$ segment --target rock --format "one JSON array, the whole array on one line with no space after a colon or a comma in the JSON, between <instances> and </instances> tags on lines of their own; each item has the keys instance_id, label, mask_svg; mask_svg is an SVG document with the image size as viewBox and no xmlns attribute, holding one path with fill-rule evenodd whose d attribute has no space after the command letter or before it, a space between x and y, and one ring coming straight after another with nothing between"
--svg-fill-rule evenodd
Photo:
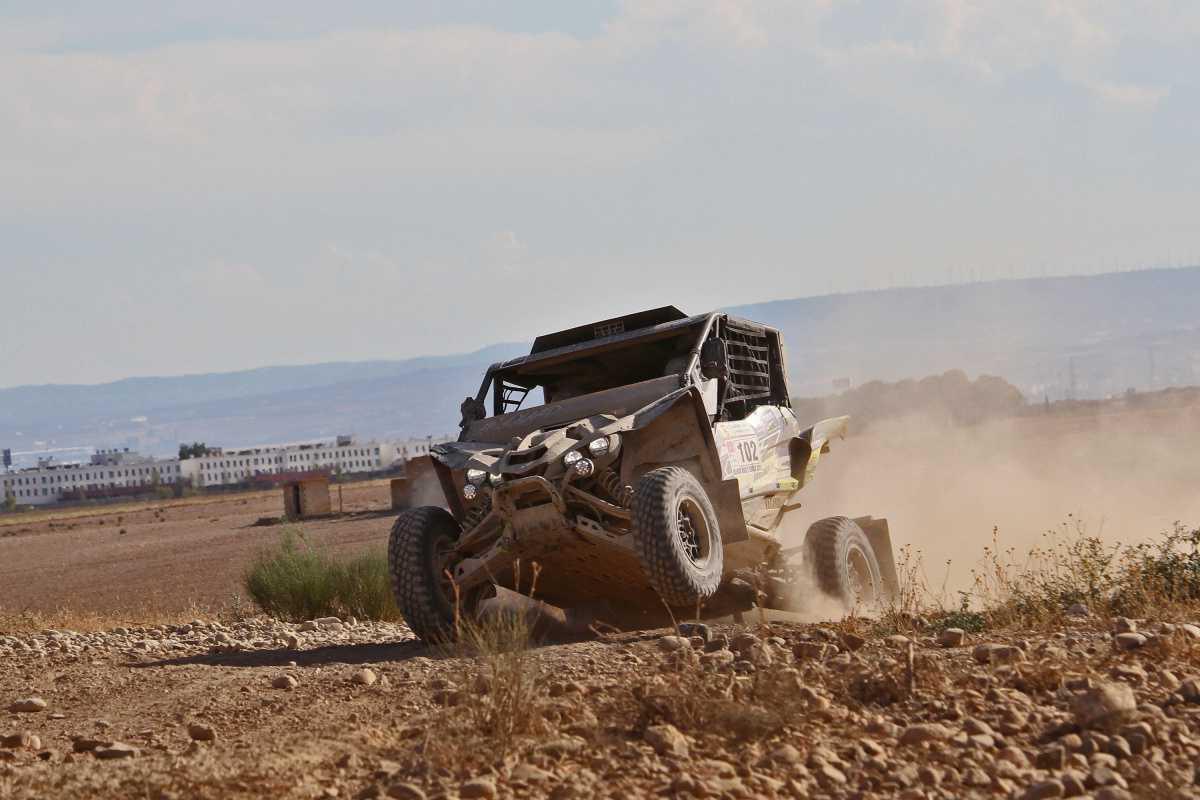
<instances>
[{"instance_id":1,"label":"rock","mask_svg":"<svg viewBox=\"0 0 1200 800\"><path fill-rule=\"evenodd\" d=\"M1064 796L1064 786L1059 780L1047 780L1029 786L1021 796L1022 800L1045 800L1049 798L1058 798Z\"/></svg>"},{"instance_id":2,"label":"rock","mask_svg":"<svg viewBox=\"0 0 1200 800\"><path fill-rule=\"evenodd\" d=\"M187 729L189 737L193 740L210 742L215 741L216 737L215 728L201 723L193 722L188 725Z\"/></svg>"},{"instance_id":3,"label":"rock","mask_svg":"<svg viewBox=\"0 0 1200 800\"><path fill-rule=\"evenodd\" d=\"M850 632L844 632L840 635L838 640L843 648L849 652L855 652L862 648L866 643L866 638L857 634Z\"/></svg>"},{"instance_id":4,"label":"rock","mask_svg":"<svg viewBox=\"0 0 1200 800\"><path fill-rule=\"evenodd\" d=\"M111 742L96 748L92 752L96 758L108 760L123 759L136 757L139 753L138 749L131 745L120 742Z\"/></svg>"},{"instance_id":5,"label":"rock","mask_svg":"<svg viewBox=\"0 0 1200 800\"><path fill-rule=\"evenodd\" d=\"M1077 724L1082 728L1104 728L1117 725L1128 721L1135 715L1137 708L1136 698L1130 686L1122 683L1106 682L1075 696L1072 702L1072 709Z\"/></svg>"},{"instance_id":6,"label":"rock","mask_svg":"<svg viewBox=\"0 0 1200 800\"><path fill-rule=\"evenodd\" d=\"M1090 615L1090 611L1087 605L1082 603L1075 603L1068 607L1065 612L1068 616L1078 618L1085 618Z\"/></svg>"},{"instance_id":7,"label":"rock","mask_svg":"<svg viewBox=\"0 0 1200 800\"><path fill-rule=\"evenodd\" d=\"M426 800L427 796L425 792L419 787L413 784L404 782L391 784L386 790L386 796L398 800Z\"/></svg>"},{"instance_id":8,"label":"rock","mask_svg":"<svg viewBox=\"0 0 1200 800\"><path fill-rule=\"evenodd\" d=\"M754 634L743 632L735 635L730 644L730 649L738 653L743 653L756 646L761 644L760 638Z\"/></svg>"},{"instance_id":9,"label":"rock","mask_svg":"<svg viewBox=\"0 0 1200 800\"><path fill-rule=\"evenodd\" d=\"M297 630L300 632L311 632L319 630L319 624L313 620L309 620L298 626Z\"/></svg>"},{"instance_id":10,"label":"rock","mask_svg":"<svg viewBox=\"0 0 1200 800\"><path fill-rule=\"evenodd\" d=\"M885 643L890 647L901 649L906 649L911 642L910 638L903 635L898 634L894 635L890 635L885 638Z\"/></svg>"},{"instance_id":11,"label":"rock","mask_svg":"<svg viewBox=\"0 0 1200 800\"><path fill-rule=\"evenodd\" d=\"M467 800L471 800L479 798L495 798L497 791L495 782L492 778L482 777L466 781L459 787L459 796Z\"/></svg>"},{"instance_id":12,"label":"rock","mask_svg":"<svg viewBox=\"0 0 1200 800\"><path fill-rule=\"evenodd\" d=\"M1063 769L1065 764L1066 754L1065 748L1061 746L1053 746L1039 752L1035 758L1035 768L1057 771Z\"/></svg>"},{"instance_id":13,"label":"rock","mask_svg":"<svg viewBox=\"0 0 1200 800\"><path fill-rule=\"evenodd\" d=\"M1125 789L1115 786L1107 786L1099 789L1093 794L1094 800L1133 800L1133 796Z\"/></svg>"},{"instance_id":14,"label":"rock","mask_svg":"<svg viewBox=\"0 0 1200 800\"><path fill-rule=\"evenodd\" d=\"M963 629L951 627L941 631L937 638L937 643L943 647L958 647L962 645L965 639L966 634Z\"/></svg>"},{"instance_id":15,"label":"rock","mask_svg":"<svg viewBox=\"0 0 1200 800\"><path fill-rule=\"evenodd\" d=\"M319 627L332 626L342 626L342 621L339 617L328 617L318 618L312 621Z\"/></svg>"},{"instance_id":16,"label":"rock","mask_svg":"<svg viewBox=\"0 0 1200 800\"><path fill-rule=\"evenodd\" d=\"M677 632L680 637L689 638L698 636L706 643L710 642L711 632L709 626L703 623L695 622L684 622L677 625Z\"/></svg>"},{"instance_id":17,"label":"rock","mask_svg":"<svg viewBox=\"0 0 1200 800\"><path fill-rule=\"evenodd\" d=\"M297 679L290 675L285 674L276 677L272 682L272 687L276 689L289 690L294 690L298 685Z\"/></svg>"},{"instance_id":18,"label":"rock","mask_svg":"<svg viewBox=\"0 0 1200 800\"><path fill-rule=\"evenodd\" d=\"M937 723L923 723L911 725L904 729L899 738L899 744L904 745L913 745L933 741L941 741L949 739L953 736L953 732L944 726Z\"/></svg>"},{"instance_id":19,"label":"rock","mask_svg":"<svg viewBox=\"0 0 1200 800\"><path fill-rule=\"evenodd\" d=\"M354 672L351 678L352 682L359 685L372 686L377 682L378 678L377 674L372 670L368 668L364 668Z\"/></svg>"},{"instance_id":20,"label":"rock","mask_svg":"<svg viewBox=\"0 0 1200 800\"><path fill-rule=\"evenodd\" d=\"M0 737L0 746L9 749L27 748L28 749L40 749L40 739L37 740L38 748L31 747L37 738L27 731L22 732L8 736Z\"/></svg>"},{"instance_id":21,"label":"rock","mask_svg":"<svg viewBox=\"0 0 1200 800\"><path fill-rule=\"evenodd\" d=\"M548 781L554 778L552 774L534 765L526 763L522 763L513 768L509 777L509 781L530 784L540 784Z\"/></svg>"},{"instance_id":22,"label":"rock","mask_svg":"<svg viewBox=\"0 0 1200 800\"><path fill-rule=\"evenodd\" d=\"M644 740L661 756L668 756L687 757L689 753L689 744L687 738L674 726L670 724L662 724L648 727L644 734Z\"/></svg>"},{"instance_id":23,"label":"rock","mask_svg":"<svg viewBox=\"0 0 1200 800\"><path fill-rule=\"evenodd\" d=\"M16 700L8 707L9 712L20 713L35 713L43 711L48 707L47 702L39 697L30 697Z\"/></svg>"},{"instance_id":24,"label":"rock","mask_svg":"<svg viewBox=\"0 0 1200 800\"><path fill-rule=\"evenodd\" d=\"M661 637L658 641L658 644L661 649L667 652L674 652L682 650L691 650L691 644L689 639L682 636L671 635Z\"/></svg>"},{"instance_id":25,"label":"rock","mask_svg":"<svg viewBox=\"0 0 1200 800\"><path fill-rule=\"evenodd\" d=\"M823 642L803 641L796 644L794 648L794 655L797 660L823 660L834 653L836 648Z\"/></svg>"},{"instance_id":26,"label":"rock","mask_svg":"<svg viewBox=\"0 0 1200 800\"><path fill-rule=\"evenodd\" d=\"M1142 634L1134 632L1123 632L1117 634L1114 638L1114 644L1119 649L1128 651L1141 648L1146 642L1147 638Z\"/></svg>"},{"instance_id":27,"label":"rock","mask_svg":"<svg viewBox=\"0 0 1200 800\"><path fill-rule=\"evenodd\" d=\"M1136 633L1138 629L1136 622L1126 617L1119 617L1114 620L1113 627L1114 634L1129 633Z\"/></svg>"},{"instance_id":28,"label":"rock","mask_svg":"<svg viewBox=\"0 0 1200 800\"><path fill-rule=\"evenodd\" d=\"M802 760L802 756L798 749L790 744L785 743L774 749L770 754L770 759L775 762L783 764L794 764L798 763Z\"/></svg>"},{"instance_id":29,"label":"rock","mask_svg":"<svg viewBox=\"0 0 1200 800\"><path fill-rule=\"evenodd\" d=\"M301 639L295 634L289 634L286 638L286 645L287 649L293 649L291 650L299 649L301 645Z\"/></svg>"}]
</instances>

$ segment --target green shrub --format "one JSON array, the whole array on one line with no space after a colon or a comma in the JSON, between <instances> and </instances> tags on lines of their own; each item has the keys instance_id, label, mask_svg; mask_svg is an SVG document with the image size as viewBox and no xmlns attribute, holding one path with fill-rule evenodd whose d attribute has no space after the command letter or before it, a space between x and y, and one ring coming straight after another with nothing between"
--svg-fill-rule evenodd
<instances>
[{"instance_id":1,"label":"green shrub","mask_svg":"<svg viewBox=\"0 0 1200 800\"><path fill-rule=\"evenodd\" d=\"M314 547L297 531L285 530L277 547L259 553L246 572L244 583L248 594L269 615L292 621L300 621L325 616L352 616L376 620L391 620L400 618L392 596L386 554L378 552L362 553L345 562L335 559L325 549Z\"/></svg>"},{"instance_id":2,"label":"green shrub","mask_svg":"<svg viewBox=\"0 0 1200 800\"><path fill-rule=\"evenodd\" d=\"M366 619L379 620L399 620L399 613L392 590L386 553L381 550L362 553L340 565L336 572L337 576L335 595L340 609L346 614Z\"/></svg>"}]
</instances>

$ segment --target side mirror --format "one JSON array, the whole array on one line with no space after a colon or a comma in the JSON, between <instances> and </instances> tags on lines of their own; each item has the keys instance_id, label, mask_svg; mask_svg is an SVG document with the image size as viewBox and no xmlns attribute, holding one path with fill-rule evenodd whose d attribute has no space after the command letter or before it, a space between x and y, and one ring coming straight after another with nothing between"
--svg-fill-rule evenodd
<instances>
[{"instance_id":1,"label":"side mirror","mask_svg":"<svg viewBox=\"0 0 1200 800\"><path fill-rule=\"evenodd\" d=\"M712 379L728 377L727 349L724 340L717 338L712 338L703 343L700 356L701 373L706 378Z\"/></svg>"}]
</instances>

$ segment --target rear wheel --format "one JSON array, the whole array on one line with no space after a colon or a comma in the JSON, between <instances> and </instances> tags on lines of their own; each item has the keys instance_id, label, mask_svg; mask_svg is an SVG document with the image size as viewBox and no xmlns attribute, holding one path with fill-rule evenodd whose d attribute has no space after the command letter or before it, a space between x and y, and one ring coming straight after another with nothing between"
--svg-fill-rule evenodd
<instances>
[{"instance_id":1,"label":"rear wheel","mask_svg":"<svg viewBox=\"0 0 1200 800\"><path fill-rule=\"evenodd\" d=\"M866 535L857 523L847 517L831 517L816 522L809 529L805 538L806 551L819 588L825 593L840 600L848 609L860 604L871 605L881 599L882 581L878 561Z\"/></svg>"},{"instance_id":2,"label":"rear wheel","mask_svg":"<svg viewBox=\"0 0 1200 800\"><path fill-rule=\"evenodd\" d=\"M723 570L723 550L717 519L710 500L700 483L685 469L678 467L662 467L646 473L637 483L632 506L632 533L646 578L668 605L680 607L694 606L711 598L720 586Z\"/></svg>"},{"instance_id":3,"label":"rear wheel","mask_svg":"<svg viewBox=\"0 0 1200 800\"><path fill-rule=\"evenodd\" d=\"M467 597L456 598L453 583L447 573L453 563L453 551L461 530L456 520L445 510L437 507L421 507L402 512L393 526L389 541L389 570L397 604L408 625L423 642L432 643L452 641L456 636L456 616L465 617L474 610L462 606L469 604Z\"/></svg>"}]
</instances>

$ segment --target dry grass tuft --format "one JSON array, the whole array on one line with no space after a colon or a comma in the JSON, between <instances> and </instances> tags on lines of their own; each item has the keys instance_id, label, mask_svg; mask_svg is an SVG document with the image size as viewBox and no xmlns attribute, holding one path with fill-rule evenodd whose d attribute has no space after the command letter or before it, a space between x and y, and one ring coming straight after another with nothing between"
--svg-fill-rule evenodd
<instances>
[{"instance_id":1,"label":"dry grass tuft","mask_svg":"<svg viewBox=\"0 0 1200 800\"><path fill-rule=\"evenodd\" d=\"M246 571L244 582L247 593L263 611L272 616L295 622L325 616L353 616L365 619L389 621L401 618L391 587L386 554L381 551L368 551L347 560L336 559L325 550L309 543L300 531L288 528L284 531L277 547L261 551Z\"/></svg>"}]
</instances>

